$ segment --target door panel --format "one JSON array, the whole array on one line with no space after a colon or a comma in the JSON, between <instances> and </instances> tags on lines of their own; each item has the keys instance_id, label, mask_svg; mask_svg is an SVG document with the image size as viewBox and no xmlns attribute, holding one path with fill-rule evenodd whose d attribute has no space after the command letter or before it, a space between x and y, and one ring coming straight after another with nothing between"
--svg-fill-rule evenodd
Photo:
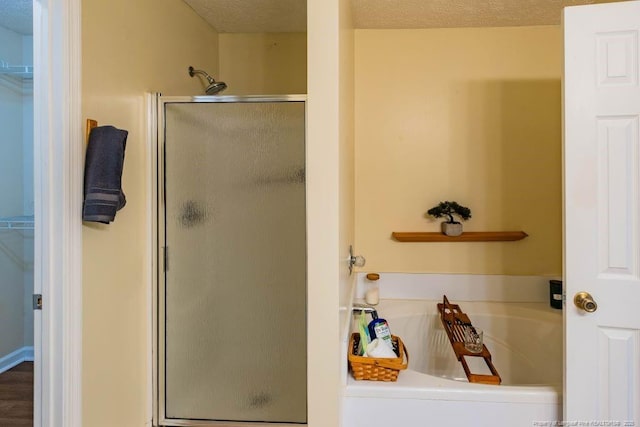
<instances>
[{"instance_id":1,"label":"door panel","mask_svg":"<svg viewBox=\"0 0 640 427\"><path fill-rule=\"evenodd\" d=\"M607 420L629 421L634 419L634 407L638 403L633 399L638 397L637 383L634 383L633 364L640 360L640 330L600 327L598 337L599 376L598 380L599 402L599 418ZM604 365L607 369L601 369Z\"/></svg>"},{"instance_id":2,"label":"door panel","mask_svg":"<svg viewBox=\"0 0 640 427\"><path fill-rule=\"evenodd\" d=\"M640 424L640 316L637 308L640 301L640 185L640 88L638 84L640 17L640 1L626 2L566 8L564 16L565 56L564 84L565 226L565 420L604 420ZM581 291L589 292L599 306L592 314L580 309L573 302L574 295Z\"/></svg>"}]
</instances>

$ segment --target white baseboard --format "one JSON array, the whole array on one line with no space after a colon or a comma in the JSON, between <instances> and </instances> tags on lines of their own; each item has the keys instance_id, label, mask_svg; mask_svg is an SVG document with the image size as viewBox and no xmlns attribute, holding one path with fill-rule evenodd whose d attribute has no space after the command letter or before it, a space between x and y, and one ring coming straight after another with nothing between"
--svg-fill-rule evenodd
<instances>
[{"instance_id":1,"label":"white baseboard","mask_svg":"<svg viewBox=\"0 0 640 427\"><path fill-rule=\"evenodd\" d=\"M33 346L27 346L20 348L9 354L1 358L0 359L0 374L18 365L23 362L28 361L34 361L34 350Z\"/></svg>"}]
</instances>

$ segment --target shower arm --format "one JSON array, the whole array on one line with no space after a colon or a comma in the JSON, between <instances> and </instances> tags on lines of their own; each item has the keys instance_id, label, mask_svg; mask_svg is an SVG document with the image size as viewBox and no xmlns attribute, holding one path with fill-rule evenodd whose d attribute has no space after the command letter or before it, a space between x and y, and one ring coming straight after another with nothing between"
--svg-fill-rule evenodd
<instances>
[{"instance_id":1,"label":"shower arm","mask_svg":"<svg viewBox=\"0 0 640 427\"><path fill-rule=\"evenodd\" d=\"M189 74L192 78L194 75L199 74L203 75L207 80L210 85L216 82L213 77L212 78L209 74L202 70L197 70L190 66L188 70L189 70Z\"/></svg>"},{"instance_id":2,"label":"shower arm","mask_svg":"<svg viewBox=\"0 0 640 427\"><path fill-rule=\"evenodd\" d=\"M226 89L227 87L226 83L222 82L218 82L206 72L202 70L196 70L190 65L188 69L190 77L194 77L197 74L203 75L207 79L208 85L205 90L206 95L215 95L222 91Z\"/></svg>"}]
</instances>

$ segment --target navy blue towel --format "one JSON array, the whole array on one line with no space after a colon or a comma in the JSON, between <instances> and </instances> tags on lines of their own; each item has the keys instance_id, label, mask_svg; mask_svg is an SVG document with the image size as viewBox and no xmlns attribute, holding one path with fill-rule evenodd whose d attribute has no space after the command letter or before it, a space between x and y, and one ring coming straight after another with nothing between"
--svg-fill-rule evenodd
<instances>
[{"instance_id":1,"label":"navy blue towel","mask_svg":"<svg viewBox=\"0 0 640 427\"><path fill-rule=\"evenodd\" d=\"M114 220L117 211L126 205L126 199L121 187L121 179L122 175L126 142L128 132L111 126L100 126L91 130L86 153L84 180L84 194L83 221L88 221L104 223L109 223Z\"/></svg>"}]
</instances>

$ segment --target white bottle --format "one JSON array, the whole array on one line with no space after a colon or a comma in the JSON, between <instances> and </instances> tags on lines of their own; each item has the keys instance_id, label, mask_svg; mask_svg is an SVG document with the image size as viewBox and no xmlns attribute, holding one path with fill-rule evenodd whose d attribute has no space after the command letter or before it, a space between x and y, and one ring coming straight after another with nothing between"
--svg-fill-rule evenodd
<instances>
[{"instance_id":1,"label":"white bottle","mask_svg":"<svg viewBox=\"0 0 640 427\"><path fill-rule=\"evenodd\" d=\"M367 280L372 283L367 287L369 288L365 293L365 300L367 304L372 305L377 305L379 302L379 287L377 281L380 277L380 275L376 273L370 273L366 275Z\"/></svg>"}]
</instances>

